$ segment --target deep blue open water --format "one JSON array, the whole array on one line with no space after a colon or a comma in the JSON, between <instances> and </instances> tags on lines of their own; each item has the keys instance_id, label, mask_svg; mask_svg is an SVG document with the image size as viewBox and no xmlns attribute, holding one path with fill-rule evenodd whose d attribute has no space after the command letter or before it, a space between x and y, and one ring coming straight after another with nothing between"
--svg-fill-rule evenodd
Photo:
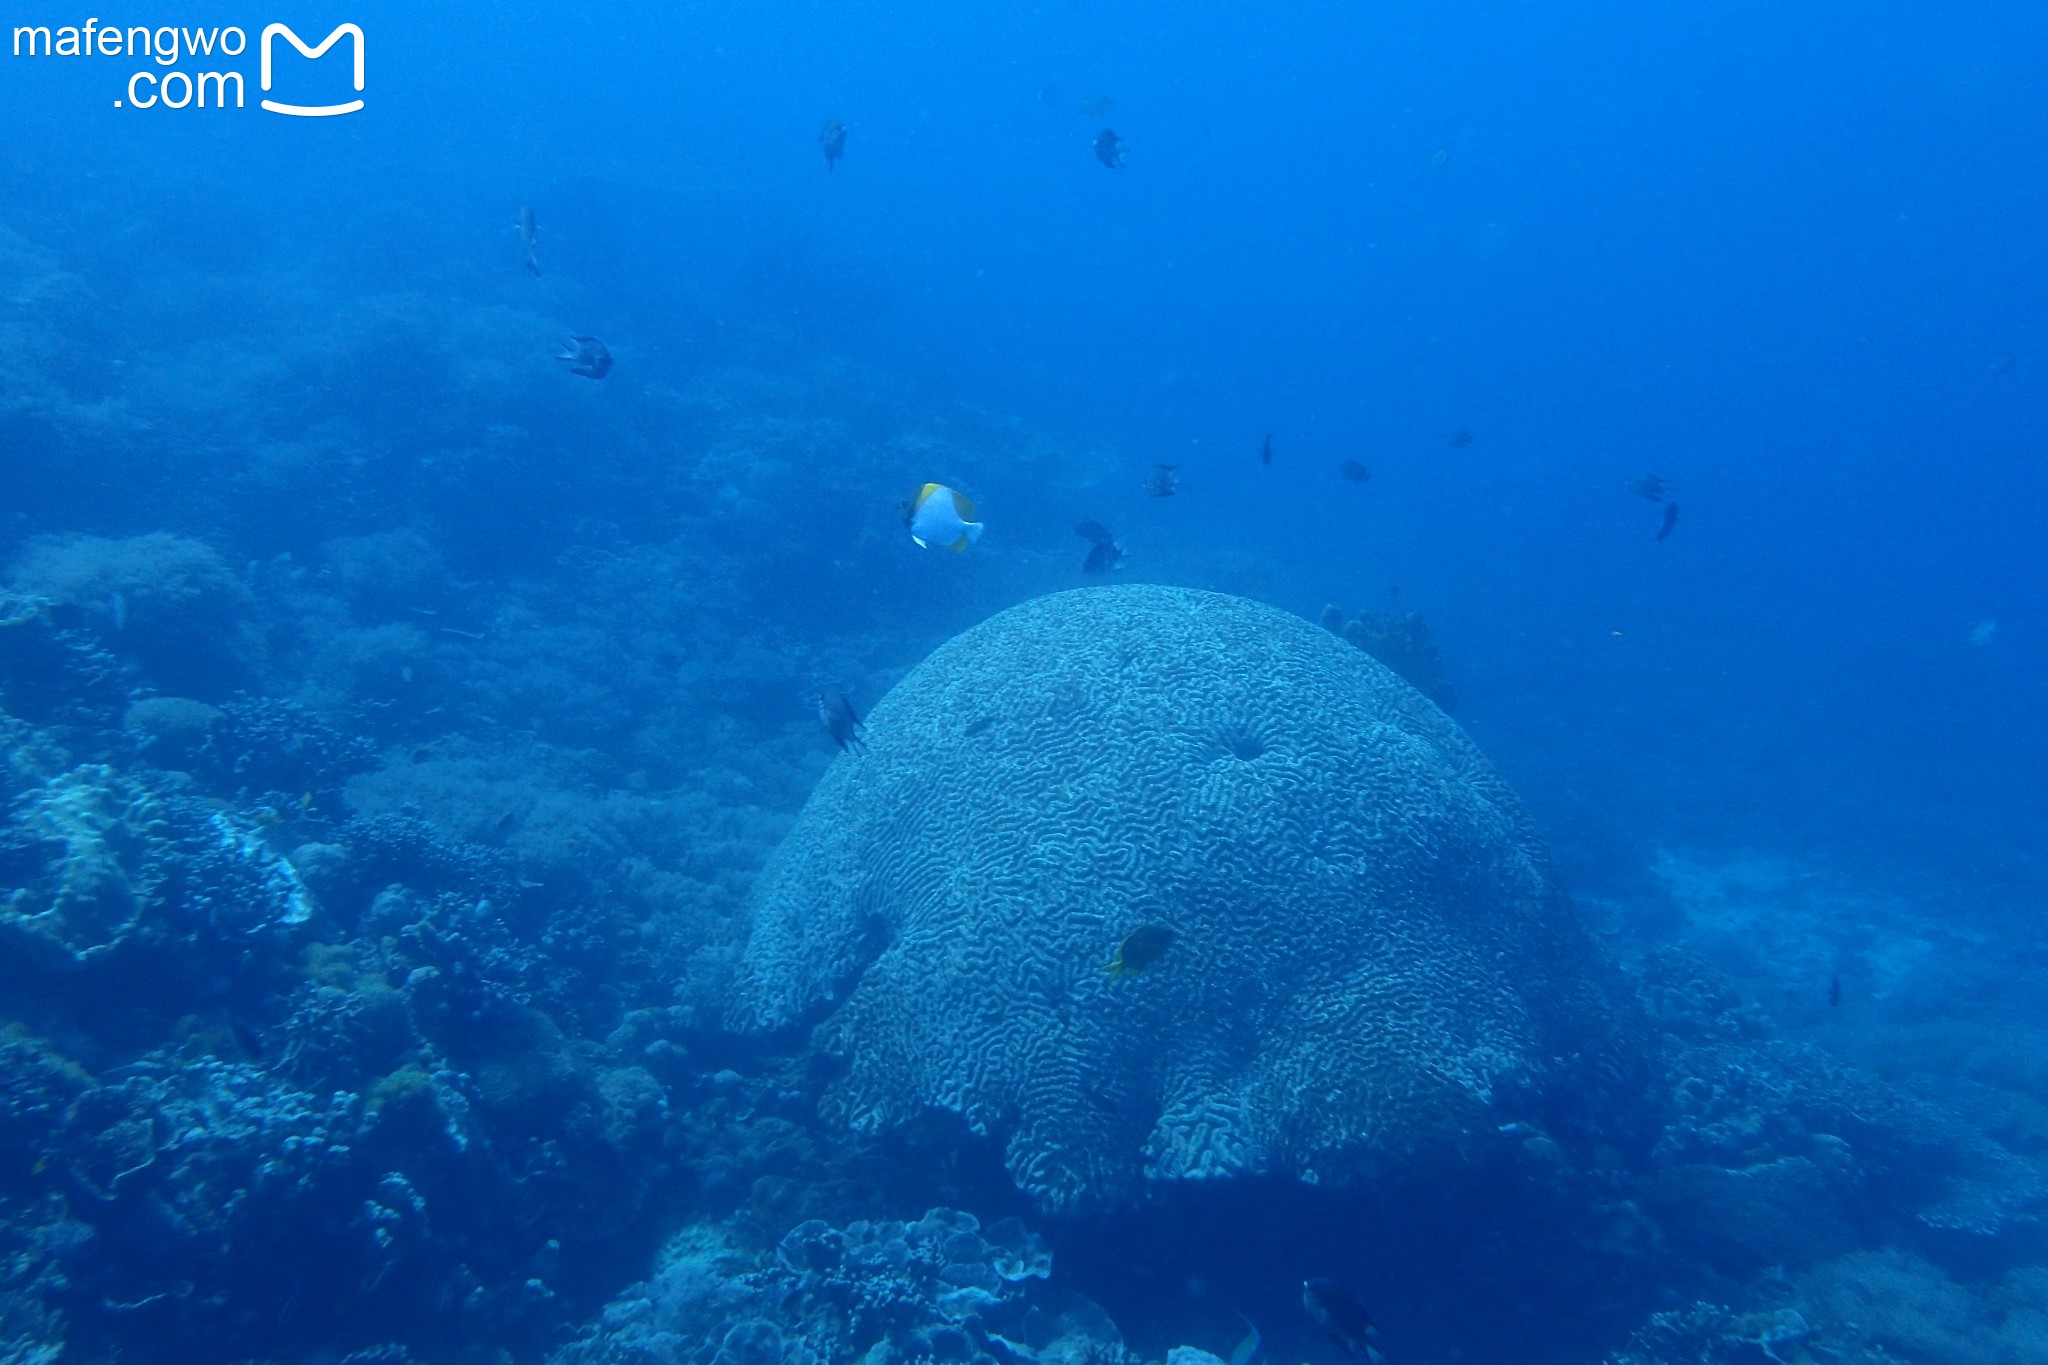
<instances>
[{"instance_id":1,"label":"deep blue open water","mask_svg":"<svg viewBox=\"0 0 2048 1365\"><path fill-rule=\"evenodd\" d=\"M1943 6L1206 0L281 6L138 0L117 14L32 0L0 26L0 1361L1139 1365L1191 1347L1237 1365L2048 1363L2048 256L2048 10L1997 0ZM1046 654L997 620L955 691L916 690L935 649L1023 603L1121 584L1199 590L1267 605L1206 648L1154 617L1064 602ZM917 501L958 497L980 530L960 554L912 540ZM1528 811L1491 824L1441 707ZM1182 1165L1175 1105L1231 1094L1203 1123L1222 1165ZM1344 680L1326 697L1259 652L1285 647ZM817 698L874 723L842 754ZM1318 763L1377 754L1384 787ZM1146 766L1187 738L1184 789Z\"/></svg>"}]
</instances>

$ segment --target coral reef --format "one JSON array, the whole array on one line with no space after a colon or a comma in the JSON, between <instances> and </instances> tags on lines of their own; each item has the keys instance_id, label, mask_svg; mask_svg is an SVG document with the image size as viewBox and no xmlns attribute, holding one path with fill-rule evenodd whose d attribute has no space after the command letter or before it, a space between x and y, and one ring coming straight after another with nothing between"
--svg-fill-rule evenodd
<instances>
[{"instance_id":1,"label":"coral reef","mask_svg":"<svg viewBox=\"0 0 2048 1365\"><path fill-rule=\"evenodd\" d=\"M123 728L165 768L187 764L201 753L223 714L219 709L202 702L180 697L149 697L132 703L124 713Z\"/></svg>"},{"instance_id":2,"label":"coral reef","mask_svg":"<svg viewBox=\"0 0 2048 1365\"><path fill-rule=\"evenodd\" d=\"M43 537L31 543L9 569L10 586L16 591L90 614L104 615L115 630L186 617L210 618L217 626L234 627L247 605L247 593L215 550L191 538L160 532L123 539L78 535Z\"/></svg>"},{"instance_id":3,"label":"coral reef","mask_svg":"<svg viewBox=\"0 0 2048 1365\"><path fill-rule=\"evenodd\" d=\"M1608 1365L1887 1365L1903 1360L1920 1365L2036 1365L2048 1362L2048 1268L2030 1267L2008 1273L2000 1283L1972 1287L1957 1283L1934 1264L1900 1251L1857 1252L1831 1261L1795 1281L1777 1280L1767 1288L1768 1305L1743 1312L1707 1301L1653 1315Z\"/></svg>"},{"instance_id":4,"label":"coral reef","mask_svg":"<svg viewBox=\"0 0 2048 1365\"><path fill-rule=\"evenodd\" d=\"M579 1302L550 1268L566 1245L586 1267L629 1255L656 1195L695 1189L733 1203L759 1172L744 1128L760 1122L785 1141L768 1105L732 1114L678 1044L685 1020L623 1004L634 979L612 920L572 903L540 903L504 851L454 840L413 815L346 813L347 775L378 760L363 744L290 703L237 697L220 705L128 692L131 700L42 729L0 712L0 865L9 888L0 902L2 1025L0 1280L9 1296L0 1342L22 1360L64 1348L94 1359L140 1361L358 1351L363 1360L412 1358L395 1346L544 1336L575 1317ZM55 691L95 656L57 648L48 655ZM625 1269L596 1277L606 1290L627 1278ZM46 642L64 634L31 612ZM77 762L78 747L111 761Z\"/></svg>"},{"instance_id":5,"label":"coral reef","mask_svg":"<svg viewBox=\"0 0 2048 1365\"><path fill-rule=\"evenodd\" d=\"M312 916L311 899L288 862L271 852L251 826L172 789L117 773L106 765L82 765L30 787L16 798L16 817L0 834L0 863L12 888L0 910L0 935L17 970L34 961L42 971L102 964L119 973L177 970L177 954L204 942L231 942L246 955L260 937L302 925Z\"/></svg>"},{"instance_id":6,"label":"coral reef","mask_svg":"<svg viewBox=\"0 0 2048 1365\"><path fill-rule=\"evenodd\" d=\"M36 838L15 853L43 851L53 869L28 885L51 888L41 915L15 910L17 937L41 936L42 951L13 958L17 1007L33 999L50 1030L117 1064L88 1071L24 1032L7 1038L9 1086L0 1126L24 1164L14 1179L63 1197L44 1239L79 1229L45 1298L72 1321L67 1340L106 1358L188 1358L230 1341L246 1351L295 1351L311 1339L373 1344L381 1321L415 1338L528 1332L567 1313L535 1266L550 1244L587 1251L634 1228L653 1190L677 1183L683 1131L669 1103L670 1085L695 1086L688 1067L654 1076L661 1026L622 1037L623 1055L573 1040L535 1003L556 998L541 957L474 896L388 887L355 919L364 937L311 941L344 928L328 910L314 911L287 863L223 820L197 843L174 797L118 806L99 797L128 790L115 775L75 769L26 807L31 823L62 807L71 839ZM123 1057L124 1042L169 1030L181 1041Z\"/></svg>"},{"instance_id":7,"label":"coral reef","mask_svg":"<svg viewBox=\"0 0 2048 1365\"><path fill-rule=\"evenodd\" d=\"M0 592L0 698L21 721L105 730L118 724L139 685L139 674L133 662L119 658L76 613L56 611L46 600Z\"/></svg>"},{"instance_id":8,"label":"coral reef","mask_svg":"<svg viewBox=\"0 0 2048 1365\"><path fill-rule=\"evenodd\" d=\"M1815 1358L1802 1347L1815 1335L1807 1320L1792 1309L1741 1315L1723 1306L1702 1301L1683 1309L1658 1312L1634 1335L1625 1350L1608 1357L1608 1365L1768 1365L1804 1365ZM1881 1359L1857 1355L1826 1359L1853 1362Z\"/></svg>"},{"instance_id":9,"label":"coral reef","mask_svg":"<svg viewBox=\"0 0 2048 1365\"><path fill-rule=\"evenodd\" d=\"M701 1027L730 954L720 939L780 821L726 775L732 797L612 787L592 760L521 739L491 747L450 740L379 750L360 731L388 713L238 693L211 702L163 692L147 654L125 654L113 624L16 597L0 636L4 697L34 714L0 714L1 963L0 1238L0 1352L141 1362L210 1358L361 1360L451 1359L554 1340L645 1265L677 1206L708 1214L759 1206L744 1228L830 1206L833 1150L806 1134L809 1101L785 1084L700 1063Z\"/></svg>"},{"instance_id":10,"label":"coral reef","mask_svg":"<svg viewBox=\"0 0 2048 1365\"><path fill-rule=\"evenodd\" d=\"M1052 1258L1042 1242L1013 1218L987 1226L965 1212L936 1207L915 1222L858 1220L841 1227L808 1220L784 1235L771 1258L750 1258L735 1250L714 1226L693 1227L670 1243L654 1276L617 1298L582 1339L551 1357L551 1365L653 1365L654 1361L717 1365L826 1365L851 1359L886 1365L933 1361L973 1365L1123 1365L1131 1359L1109 1318L1090 1301L1047 1284Z\"/></svg>"},{"instance_id":11,"label":"coral reef","mask_svg":"<svg viewBox=\"0 0 2048 1365\"><path fill-rule=\"evenodd\" d=\"M221 695L261 660L262 640L249 621L250 593L213 547L188 537L154 532L122 539L85 535L46 536L30 542L7 572L13 592L48 603L61 619L78 621L94 629L115 653L139 659L166 690Z\"/></svg>"},{"instance_id":12,"label":"coral reef","mask_svg":"<svg viewBox=\"0 0 2048 1365\"><path fill-rule=\"evenodd\" d=\"M1422 614L1362 609L1348 622L1339 607L1327 604L1320 617L1322 625L1375 658L1448 713L1457 708L1457 694L1443 663L1430 627Z\"/></svg>"},{"instance_id":13,"label":"coral reef","mask_svg":"<svg viewBox=\"0 0 2048 1365\"><path fill-rule=\"evenodd\" d=\"M1664 1029L1663 1075L1669 1088L1662 1132L1653 1150L1653 1174L1639 1195L1673 1242L1735 1279L1747 1279L1771 1265L1808 1266L1860 1238L1914 1236L1928 1249L1959 1239L1981 1244L2027 1231L2048 1193L2048 1177L2037 1167L1942 1108L1812 1046L1784 1040L1699 959L1673 947L1650 954L1637 978L1646 1009Z\"/></svg>"},{"instance_id":14,"label":"coral reef","mask_svg":"<svg viewBox=\"0 0 2048 1365\"><path fill-rule=\"evenodd\" d=\"M1514 798L1455 726L1384 668L1288 615L1235 598L1159 587L1120 587L1067 592L1010 609L941 648L872 710L869 753L836 762L760 880L734 1017L749 1027L775 1030L829 1008L818 1043L849 1061L831 1101L856 1128L883 1129L938 1106L1003 1137L1017 1184L1052 1206L1126 1195L1138 1179L1196 1179L1275 1171L1312 1181L1403 1169L1494 1143L1504 1122L1541 1114L1567 1126L1609 1103L1633 1064L1618 1014L1603 994L1606 968L1552 882L1543 850ZM1158 965L1123 981L1102 970L1131 929L1156 922L1175 935Z\"/></svg>"},{"instance_id":15,"label":"coral reef","mask_svg":"<svg viewBox=\"0 0 2048 1365\"><path fill-rule=\"evenodd\" d=\"M0 441L8 476L0 548L0 1361L499 1362L543 1359L809 1365L838 1360L1129 1361L1115 1327L1046 1277L1044 1249L1016 1226L926 1207L1019 1208L996 1151L947 1118L874 1137L856 1130L938 1105L1008 1138L1028 1188L1144 1192L1098 1221L1052 1221L1064 1272L1141 1279L1149 1248L1173 1241L1171 1285L1208 1284L1210 1344L1237 1332L1218 1285L1368 1240L1412 1270L1392 1309L1489 1319L1520 1359L1590 1359L1655 1309L1628 1361L2041 1361L2040 1167L2048 1142L2031 908L2000 926L1908 895L1833 896L1805 862L1664 856L1613 924L1667 903L1708 962L1650 951L1635 972L1658 1034L1644 1142L1606 1146L1574 1116L1632 1105L1634 1049L1559 907L1528 823L1466 742L1364 655L1448 710L1455 698L1422 618L1386 609L1328 618L1343 647L1302 673L1228 661L1280 628L1249 607L1214 616L1225 643L1047 604L1041 636L958 682L867 759L835 759L799 698L827 684L872 700L946 637L1072 570L1031 536L1130 480L1119 455L1083 433L1051 434L788 338L829 310L808 285L772 312L652 295L619 329L621 376L602 395L551 382L552 309L586 288L564 273L494 291L423 249L437 228L342 227L375 269L322 279L317 244L214 229L176 245L174 205L111 238L53 229L48 250L14 234L51 197L28 192L0 228ZM822 800L862 801L882 769L900 774L900 807L810 821L761 895L779 904L796 844L831 845L840 941L760 942L744 968L756 1023L840 1016L823 1032L721 1033L755 876L828 763ZM987 495L991 542L963 563L910 553L888 508L893 488L934 476ZM1256 550L1177 540L1159 523L1144 572L1288 601L1310 590ZM1088 1283L1137 1339L1179 1340L1173 1291ZM1159 960L1115 981L1099 969L1147 923L1177 931ZM1624 723L1607 773L1679 766ZM1138 833L1094 814L1179 800L1186 819ZM1015 836L1047 811L1085 828L1043 847ZM1462 1163L1471 1186L1399 1182L1426 1162ZM1143 1181L1266 1169L1280 1180ZM1072 1163L1045 1155L1079 1112ZM1074 723L1106 698L1115 734ZM1360 1043L1383 1017L1391 1062Z\"/></svg>"}]
</instances>

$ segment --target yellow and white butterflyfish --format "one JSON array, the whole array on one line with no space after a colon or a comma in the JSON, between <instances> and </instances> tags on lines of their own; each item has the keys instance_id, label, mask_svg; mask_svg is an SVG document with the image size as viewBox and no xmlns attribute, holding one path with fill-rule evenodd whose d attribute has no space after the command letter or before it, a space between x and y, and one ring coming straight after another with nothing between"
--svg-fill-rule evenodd
<instances>
[{"instance_id":1,"label":"yellow and white butterflyfish","mask_svg":"<svg viewBox=\"0 0 2048 1365\"><path fill-rule=\"evenodd\" d=\"M983 529L982 523L972 520L975 515L974 505L967 497L944 485L927 482L914 498L908 524L914 541L922 548L938 546L960 553L979 538Z\"/></svg>"}]
</instances>

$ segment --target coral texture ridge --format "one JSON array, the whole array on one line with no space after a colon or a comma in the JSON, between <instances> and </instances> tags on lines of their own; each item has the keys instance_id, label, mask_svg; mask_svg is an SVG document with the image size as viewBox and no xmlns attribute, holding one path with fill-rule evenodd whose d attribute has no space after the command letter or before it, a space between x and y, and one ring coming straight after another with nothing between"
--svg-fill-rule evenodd
<instances>
[{"instance_id":1,"label":"coral texture ridge","mask_svg":"<svg viewBox=\"0 0 2048 1365\"><path fill-rule=\"evenodd\" d=\"M882 1130L935 1107L1002 1138L1016 1182L1051 1207L1125 1195L1142 1179L1205 1179L1278 1171L1307 1181L1353 1177L1479 1141L1559 1087L1565 1069L1612 1044L1600 962L1556 888L1542 844L1516 799L1457 726L1388 669L1327 633L1271 607L1213 593L1145 585L1061 592L1006 611L940 647L872 711L869 752L837 760L759 882L733 1013L744 1026L770 1030L821 1017L816 1042L848 1063L827 1107L860 1130ZM1173 931L1161 959L1134 974L1104 972L1125 935L1146 925Z\"/></svg>"}]
</instances>

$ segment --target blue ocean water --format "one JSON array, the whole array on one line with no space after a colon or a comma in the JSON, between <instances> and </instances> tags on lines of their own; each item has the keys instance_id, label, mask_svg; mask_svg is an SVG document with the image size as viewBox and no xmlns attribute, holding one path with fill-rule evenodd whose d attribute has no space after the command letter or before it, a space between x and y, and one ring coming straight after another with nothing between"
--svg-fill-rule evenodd
<instances>
[{"instance_id":1,"label":"blue ocean water","mask_svg":"<svg viewBox=\"0 0 2048 1365\"><path fill-rule=\"evenodd\" d=\"M2004 2L1943 7L1052 3L978 9L902 3L247 7L199 1L90 17L123 51L57 55L87 12L17 6L0 52L0 734L6 750L0 1355L27 1360L436 1360L1161 1359L1181 1345L1329 1364L1366 1347L1303 1310L1300 1281L1330 1276L1372 1309L1390 1361L2048 1361L2048 1073L2041 1067L2048 690L2048 379L2046 14ZM1008 1130L935 1100L929 1119L868 1129L832 1117L838 1060L799 1027L749 1033L728 1017L763 869L821 780L855 780L812 699L841 692L863 717L942 643L1020 603L1087 585L1082 518L1109 528L1124 557L1103 579L1230 593L1342 630L1441 701L1529 809L1645 1062L1636 1100L1533 1129L1503 1108L1486 1147L1312 1184L1284 1161L1219 1180L1152 1179L1084 1210L1047 1209L1005 1165ZM986 532L962 555L913 545L898 505L930 481L968 495ZM270 93L258 63L270 24L361 31L315 62L280 45ZM240 72L242 108L172 108L172 73ZM259 101L348 102L352 43L365 66L359 112L297 119ZM593 380L557 359L569 337L598 337L614 363ZM1321 928L1277 919L1313 965ZM125 49L174 27L177 60Z\"/></svg>"}]
</instances>

